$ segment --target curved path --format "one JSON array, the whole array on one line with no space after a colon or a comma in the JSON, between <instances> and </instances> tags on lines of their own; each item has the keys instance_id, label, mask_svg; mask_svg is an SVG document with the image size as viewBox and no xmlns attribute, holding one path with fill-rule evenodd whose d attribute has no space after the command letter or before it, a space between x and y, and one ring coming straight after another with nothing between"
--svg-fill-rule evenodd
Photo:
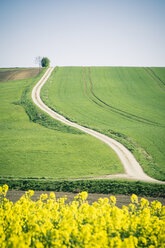
<instances>
[{"instance_id":1,"label":"curved path","mask_svg":"<svg viewBox=\"0 0 165 248\"><path fill-rule=\"evenodd\" d=\"M41 109L47 113L52 117L55 119L60 121L70 126L74 127L91 135L95 137L105 143L114 150L123 165L125 170L125 174L110 175L94 177L97 179L106 179L119 178L128 179L141 180L150 182L154 182L165 183L152 178L145 174L138 162L137 162L135 158L129 150L120 143L113 139L105 135L93 130L84 127L70 121L54 111L44 104L40 97L40 91L42 87L45 83L51 74L54 68L52 67L53 68L48 68L44 75L43 76L35 86L32 91L32 98L35 104ZM91 178L87 178L90 179L95 179Z\"/></svg>"}]
</instances>

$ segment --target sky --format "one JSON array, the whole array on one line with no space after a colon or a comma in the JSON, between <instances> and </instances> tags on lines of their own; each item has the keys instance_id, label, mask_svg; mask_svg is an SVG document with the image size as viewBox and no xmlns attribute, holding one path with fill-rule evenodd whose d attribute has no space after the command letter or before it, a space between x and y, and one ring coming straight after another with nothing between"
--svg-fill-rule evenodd
<instances>
[{"instance_id":1,"label":"sky","mask_svg":"<svg viewBox=\"0 0 165 248\"><path fill-rule=\"evenodd\" d=\"M37 66L35 59L38 56L49 58L52 66L165 66L165 0L0 0L0 67L32 67Z\"/></svg>"}]
</instances>

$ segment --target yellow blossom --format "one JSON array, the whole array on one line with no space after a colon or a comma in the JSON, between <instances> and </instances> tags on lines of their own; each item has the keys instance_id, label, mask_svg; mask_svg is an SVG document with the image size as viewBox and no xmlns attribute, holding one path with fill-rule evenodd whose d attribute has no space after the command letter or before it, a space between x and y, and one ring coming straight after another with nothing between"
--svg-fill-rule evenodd
<instances>
[{"instance_id":1,"label":"yellow blossom","mask_svg":"<svg viewBox=\"0 0 165 248\"><path fill-rule=\"evenodd\" d=\"M14 248L29 248L27 247L37 248L50 247L61 248L69 247L76 248L80 247L85 248L108 248L112 248L157 247L164 247L165 239L165 208L160 202L155 201L150 204L146 199L142 198L139 203L136 195L132 195L131 199L132 203L128 207L123 205L122 209L115 206L117 200L113 195L109 198L101 198L90 206L86 200L88 195L87 192L82 192L77 195L73 201L68 204L66 202L66 197L56 200L54 192L50 193L49 198L46 193L41 195L39 200L35 202L30 199L35 192L31 190L26 192L24 196L14 204L5 198L9 186L5 185L0 188L1 201L0 199L0 247L5 248L9 247Z\"/></svg>"}]
</instances>

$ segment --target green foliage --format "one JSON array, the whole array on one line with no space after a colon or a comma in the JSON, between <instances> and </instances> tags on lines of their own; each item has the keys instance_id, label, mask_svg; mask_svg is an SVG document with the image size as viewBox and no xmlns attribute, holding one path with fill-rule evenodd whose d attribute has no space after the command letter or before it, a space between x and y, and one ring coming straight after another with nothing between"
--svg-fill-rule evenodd
<instances>
[{"instance_id":1,"label":"green foliage","mask_svg":"<svg viewBox=\"0 0 165 248\"><path fill-rule=\"evenodd\" d=\"M42 68L43 67L49 67L50 61L47 57L43 57L41 61Z\"/></svg>"},{"instance_id":2,"label":"green foliage","mask_svg":"<svg viewBox=\"0 0 165 248\"><path fill-rule=\"evenodd\" d=\"M51 108L73 121L105 134L117 140L122 143L131 151L142 166L145 172L152 177L161 180L165 180L165 155L164 151L165 147L165 117L164 113L165 105L165 87L163 83L165 82L165 68L151 68L97 67L83 68L85 67L59 67L57 73L54 72L51 77L42 89L41 96L45 103Z\"/></svg>"},{"instance_id":3,"label":"green foliage","mask_svg":"<svg viewBox=\"0 0 165 248\"><path fill-rule=\"evenodd\" d=\"M93 193L114 194L123 194L127 195L134 194L141 196L165 197L165 184L160 184L150 183L138 181L114 180L89 180L67 181L56 181L52 179L24 179L0 178L0 185L7 184L10 189L25 190L34 189L32 190L53 191L61 192L59 191L68 192L72 192L77 193L82 191L86 191L89 193Z\"/></svg>"}]
</instances>

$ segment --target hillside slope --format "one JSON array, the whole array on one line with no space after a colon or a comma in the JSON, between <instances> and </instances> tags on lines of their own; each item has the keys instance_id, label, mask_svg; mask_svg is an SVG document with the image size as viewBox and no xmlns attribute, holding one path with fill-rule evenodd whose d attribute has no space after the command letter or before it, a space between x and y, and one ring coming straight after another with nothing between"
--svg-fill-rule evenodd
<instances>
[{"instance_id":1,"label":"hillside slope","mask_svg":"<svg viewBox=\"0 0 165 248\"><path fill-rule=\"evenodd\" d=\"M29 178L48 178L63 179L96 176L108 174L123 173L123 168L115 153L108 148L105 144L90 136L69 128L59 122L50 119L34 106L31 97L31 90L40 78L43 72L36 77L29 79L18 80L0 83L0 97L1 101L0 108L0 177Z\"/></svg>"},{"instance_id":2,"label":"hillside slope","mask_svg":"<svg viewBox=\"0 0 165 248\"><path fill-rule=\"evenodd\" d=\"M106 67L62 67L55 70L49 80L43 88L41 94L42 98L47 105L73 121L85 126L95 129L118 140L130 149L143 167L144 171L150 176L161 180L165 180L165 155L164 151L165 147L165 115L164 111L165 103L163 79L165 82L165 68L140 68Z\"/></svg>"}]
</instances>

